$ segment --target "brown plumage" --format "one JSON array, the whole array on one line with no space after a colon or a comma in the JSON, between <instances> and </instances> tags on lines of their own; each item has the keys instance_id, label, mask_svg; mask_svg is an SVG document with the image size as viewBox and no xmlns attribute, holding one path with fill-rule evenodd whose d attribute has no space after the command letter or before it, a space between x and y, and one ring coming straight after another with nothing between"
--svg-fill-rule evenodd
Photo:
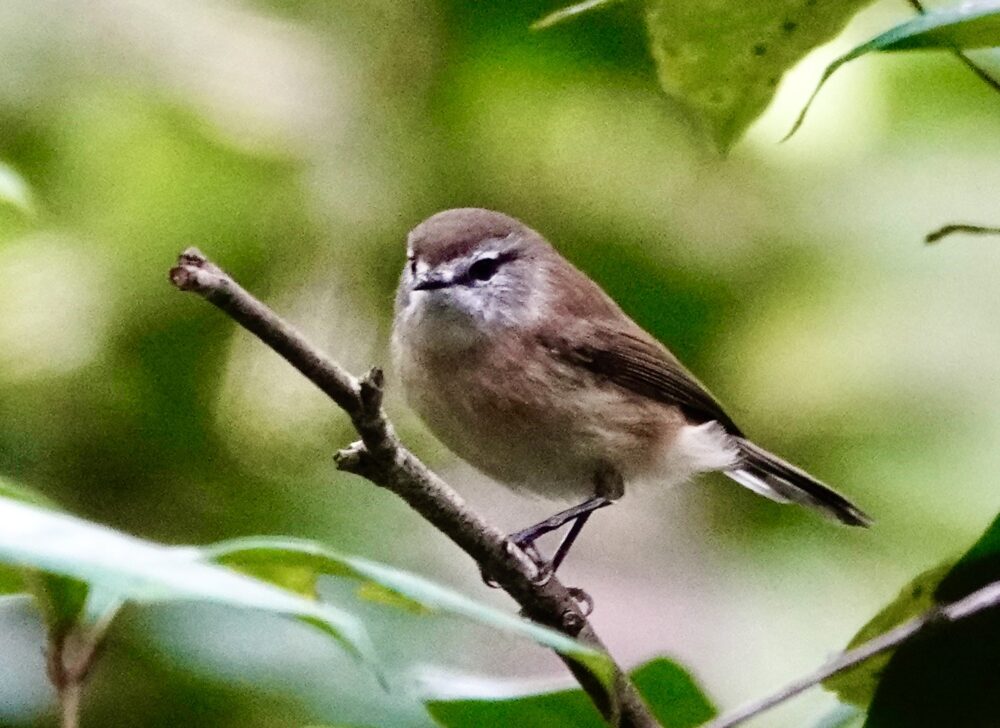
<instances>
[{"instance_id":1,"label":"brown plumage","mask_svg":"<svg viewBox=\"0 0 1000 728\"><path fill-rule=\"evenodd\" d=\"M397 364L409 401L431 429L456 454L502 483L543 495L564 498L619 495L625 482L636 480L678 482L704 471L721 470L743 485L776 501L792 501L815 507L850 525L867 525L867 516L821 482L749 441L703 385L669 351L634 322L593 281L563 258L541 235L505 214L470 208L441 212L418 225L408 237L408 261L399 286L393 341Z\"/></svg>"}]
</instances>

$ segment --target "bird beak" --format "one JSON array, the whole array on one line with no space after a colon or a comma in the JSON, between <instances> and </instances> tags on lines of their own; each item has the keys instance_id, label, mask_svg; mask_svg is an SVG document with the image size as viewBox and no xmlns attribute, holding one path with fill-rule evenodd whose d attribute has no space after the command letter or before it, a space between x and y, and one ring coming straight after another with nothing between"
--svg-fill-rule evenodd
<instances>
[{"instance_id":1,"label":"bird beak","mask_svg":"<svg viewBox=\"0 0 1000 728\"><path fill-rule=\"evenodd\" d=\"M416 278L412 286L412 290L419 291L438 289L447 287L452 284L452 276L448 274L434 273L428 272Z\"/></svg>"}]
</instances>

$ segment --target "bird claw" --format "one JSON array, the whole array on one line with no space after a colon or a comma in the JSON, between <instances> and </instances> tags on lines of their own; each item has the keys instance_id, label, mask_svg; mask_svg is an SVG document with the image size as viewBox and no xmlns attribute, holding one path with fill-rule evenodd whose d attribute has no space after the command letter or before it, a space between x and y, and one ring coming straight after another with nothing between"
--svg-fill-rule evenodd
<instances>
[{"instance_id":1,"label":"bird claw","mask_svg":"<svg viewBox=\"0 0 1000 728\"><path fill-rule=\"evenodd\" d=\"M544 558L534 543L534 539L528 540L520 540L514 539L508 541L509 544L518 548L529 558L536 568L536 572L531 581L534 586L541 586L547 584L553 576L555 571L553 567L552 562Z\"/></svg>"},{"instance_id":2,"label":"bird claw","mask_svg":"<svg viewBox=\"0 0 1000 728\"><path fill-rule=\"evenodd\" d=\"M592 597L585 591L581 588L575 587L569 587L568 590L571 596L577 604L584 618L588 617L593 613L594 607L594 602Z\"/></svg>"},{"instance_id":3,"label":"bird claw","mask_svg":"<svg viewBox=\"0 0 1000 728\"><path fill-rule=\"evenodd\" d=\"M542 586L548 583L554 575L554 569L551 562L545 559L538 550L533 541L525 541L521 542L515 539L507 539L506 544L508 551L515 548L524 553L536 568L536 572L531 579L531 583L535 586ZM489 588L500 588L500 584L482 567L480 567L480 574L483 581Z\"/></svg>"}]
</instances>

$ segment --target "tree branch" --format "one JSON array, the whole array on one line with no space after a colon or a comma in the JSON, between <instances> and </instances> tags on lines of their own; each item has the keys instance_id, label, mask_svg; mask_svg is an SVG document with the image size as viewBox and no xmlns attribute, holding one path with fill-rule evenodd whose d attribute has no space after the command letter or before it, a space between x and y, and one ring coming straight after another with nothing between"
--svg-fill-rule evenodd
<instances>
[{"instance_id":1,"label":"tree branch","mask_svg":"<svg viewBox=\"0 0 1000 728\"><path fill-rule=\"evenodd\" d=\"M312 346L304 337L194 248L185 251L169 274L173 284L181 290L199 294L270 346L340 406L349 416L362 440L339 452L336 458L338 468L361 476L395 493L472 557L483 573L488 575L520 605L525 616L537 622L556 629L602 651L606 651L574 595L554 577L545 577L525 554L508 542L504 534L471 510L460 496L402 445L381 408L383 376L377 367L358 380ZM658 724L625 674L617 665L614 694L610 695L588 669L568 657L560 656L604 717L611 723L626 727L652 728Z\"/></svg>"},{"instance_id":2,"label":"tree branch","mask_svg":"<svg viewBox=\"0 0 1000 728\"><path fill-rule=\"evenodd\" d=\"M955 622L987 609L1000 606L1000 581L996 581L948 605L938 607L834 658L814 672L789 684L766 698L755 701L705 724L701 728L732 728L782 703L834 675L847 670L881 653L891 650L912 638L924 629L945 622Z\"/></svg>"}]
</instances>

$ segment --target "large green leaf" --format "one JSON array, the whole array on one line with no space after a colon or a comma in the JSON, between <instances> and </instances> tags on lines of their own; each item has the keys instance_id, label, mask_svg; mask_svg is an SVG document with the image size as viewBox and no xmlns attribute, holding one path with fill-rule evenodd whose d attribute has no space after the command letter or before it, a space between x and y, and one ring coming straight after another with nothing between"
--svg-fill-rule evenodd
<instances>
[{"instance_id":1,"label":"large green leaf","mask_svg":"<svg viewBox=\"0 0 1000 728\"><path fill-rule=\"evenodd\" d=\"M137 602L180 600L208 601L238 607L259 609L297 618L321 629L334 637L356 654L370 660L372 652L366 631L355 617L332 606L311 601L274 586L219 566L205 563L197 549L165 546L142 540L75 517L6 498L0 498L0 562L79 581L100 589L101 594ZM64 604L74 604L77 612L83 607L75 597Z\"/></svg>"},{"instance_id":2,"label":"large green leaf","mask_svg":"<svg viewBox=\"0 0 1000 728\"><path fill-rule=\"evenodd\" d=\"M939 603L949 603L957 600L995 580L1000 579L1000 515L998 515L991 525L970 549L962 557L937 587L935 597Z\"/></svg>"},{"instance_id":3,"label":"large green leaf","mask_svg":"<svg viewBox=\"0 0 1000 728\"><path fill-rule=\"evenodd\" d=\"M848 644L847 649L851 649L872 639L913 618L925 613L937 604L934 595L939 583L955 564L955 560L950 560L918 575L900 591L899 595L866 624L861 629ZM823 682L824 687L836 693L842 701L865 708L871 701L883 672L893 652L887 652L875 656L851 669L832 676Z\"/></svg>"},{"instance_id":4,"label":"large green leaf","mask_svg":"<svg viewBox=\"0 0 1000 728\"><path fill-rule=\"evenodd\" d=\"M917 16L856 47L830 64L824 72L818 85L789 133L790 137L800 127L813 100L830 77L846 63L873 52L892 52L925 49L980 49L1000 46L1000 0L981 0L977 2L964 2L949 8L931 11Z\"/></svg>"},{"instance_id":5,"label":"large green leaf","mask_svg":"<svg viewBox=\"0 0 1000 728\"><path fill-rule=\"evenodd\" d=\"M59 507L52 501L34 489L15 483L0 477L0 497L22 502L53 510L59 510Z\"/></svg>"},{"instance_id":6,"label":"large green leaf","mask_svg":"<svg viewBox=\"0 0 1000 728\"><path fill-rule=\"evenodd\" d=\"M22 591L31 592L41 610L51 634L63 636L71 630L83 613L88 597L88 585L84 582L53 573L4 565L0 565L0 591L7 593ZM0 478L0 497L6 498L51 510L60 510L56 504L35 490Z\"/></svg>"},{"instance_id":7,"label":"large green leaf","mask_svg":"<svg viewBox=\"0 0 1000 728\"><path fill-rule=\"evenodd\" d=\"M521 728L559 728L563 726L577 728L599 728L606 725L585 694L579 689L506 697L489 696L456 700L431 700L428 705L433 716L447 728L476 728L480 726L517 726ZM670 660L660 658L640 666L631 673L632 680L663 728L688 728L699 725L712 718L717 711L690 675L682 668Z\"/></svg>"},{"instance_id":8,"label":"large green leaf","mask_svg":"<svg viewBox=\"0 0 1000 728\"><path fill-rule=\"evenodd\" d=\"M854 14L873 0L837 0L819 3L814 0L760 0L753 2L700 2L696 0L644 0L647 29L662 88L684 108L707 133L720 151L726 152L769 104L783 75L811 50L835 37ZM617 0L585 0L552 13L535 23L534 28L545 28L588 11L611 4Z\"/></svg>"},{"instance_id":9,"label":"large green leaf","mask_svg":"<svg viewBox=\"0 0 1000 728\"><path fill-rule=\"evenodd\" d=\"M542 645L556 650L587 666L609 688L613 678L613 666L608 656L558 632L481 603L415 575L361 558L342 554L314 542L276 537L259 537L233 540L206 547L201 550L204 557L248 572L309 595L315 595L315 580L320 575L351 578L361 582L359 595L406 609L418 616L424 612L442 612L463 617L496 629L531 639Z\"/></svg>"},{"instance_id":10,"label":"large green leaf","mask_svg":"<svg viewBox=\"0 0 1000 728\"><path fill-rule=\"evenodd\" d=\"M899 647L885 668L871 704L866 726L876 727L910 725L947 726L954 728L995 725L1000 711L1000 610L994 609L984 611L959 621L932 625L915 638ZM1000 578L1000 515L980 539L942 580L935 591L935 599L939 604L952 602Z\"/></svg>"},{"instance_id":11,"label":"large green leaf","mask_svg":"<svg viewBox=\"0 0 1000 728\"><path fill-rule=\"evenodd\" d=\"M649 36L662 88L688 109L708 132L720 150L727 150L769 103L783 74L812 49L836 36L857 11L871 0L756 0L752 2L705 2L701 0L646 0L646 18Z\"/></svg>"}]
</instances>

